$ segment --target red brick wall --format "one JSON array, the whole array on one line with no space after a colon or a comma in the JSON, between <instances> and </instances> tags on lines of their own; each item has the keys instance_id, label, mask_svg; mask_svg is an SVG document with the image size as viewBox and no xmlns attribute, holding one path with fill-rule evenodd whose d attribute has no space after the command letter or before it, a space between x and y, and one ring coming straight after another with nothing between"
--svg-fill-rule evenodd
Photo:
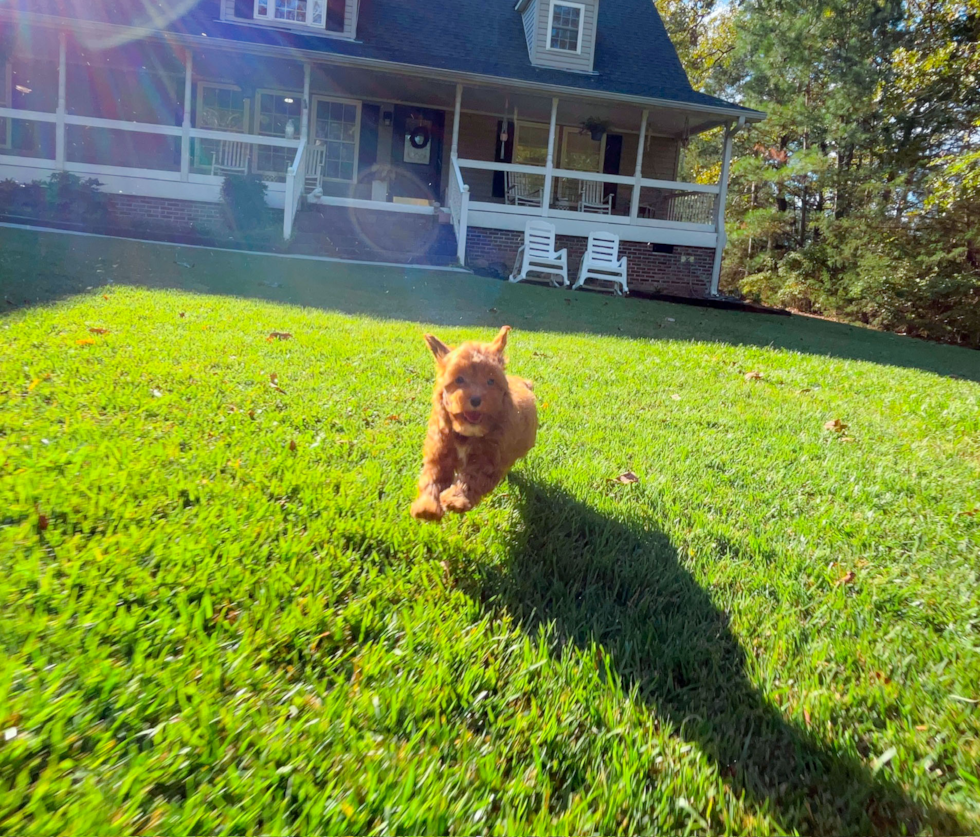
<instances>
[{"instance_id":1,"label":"red brick wall","mask_svg":"<svg viewBox=\"0 0 980 837\"><path fill-rule=\"evenodd\" d=\"M680 296L701 298L709 295L714 255L714 250L707 248L675 246L672 254L654 253L649 244L624 241L620 243L620 256L627 256L628 286L633 290L662 293ZM523 232L469 227L467 239L467 263L472 266L478 263L489 265L504 263L508 273L513 267L517 252L523 241ZM567 248L569 256L569 278L573 284L588 241L584 238L558 235L557 249Z\"/></svg>"},{"instance_id":2,"label":"red brick wall","mask_svg":"<svg viewBox=\"0 0 980 837\"><path fill-rule=\"evenodd\" d=\"M187 229L196 224L204 225L216 231L224 229L225 225L224 207L220 204L203 202L123 195L108 195L110 218L117 221L145 221L155 226L162 225Z\"/></svg>"}]
</instances>

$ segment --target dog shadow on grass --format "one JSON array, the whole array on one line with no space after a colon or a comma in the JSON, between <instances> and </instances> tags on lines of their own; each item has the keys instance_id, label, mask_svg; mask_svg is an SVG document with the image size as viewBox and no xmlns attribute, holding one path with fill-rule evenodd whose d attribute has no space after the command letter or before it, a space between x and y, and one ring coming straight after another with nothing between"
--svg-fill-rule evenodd
<instances>
[{"instance_id":1,"label":"dog shadow on grass","mask_svg":"<svg viewBox=\"0 0 980 837\"><path fill-rule=\"evenodd\" d=\"M924 806L907 796L898 785L872 773L858 757L834 751L806 730L789 722L748 679L745 651L728 626L728 620L678 560L677 550L663 533L609 519L557 489L511 475L510 488L518 495L523 526L514 527L510 552L503 566L471 566L460 582L464 590L490 610L505 609L531 634L551 623L559 647L569 644L585 649L596 643L627 691L635 687L646 706L701 749L727 779L736 797L742 793L757 811L766 805L782 828L805 833L844 834L869 833L913 833L926 826L944 834L961 832L951 814Z\"/></svg>"}]
</instances>

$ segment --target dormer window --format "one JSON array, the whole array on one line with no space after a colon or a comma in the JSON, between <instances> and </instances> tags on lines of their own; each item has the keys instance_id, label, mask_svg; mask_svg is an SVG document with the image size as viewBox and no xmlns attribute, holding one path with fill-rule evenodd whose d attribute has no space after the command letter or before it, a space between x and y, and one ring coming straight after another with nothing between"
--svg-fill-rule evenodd
<instances>
[{"instance_id":1,"label":"dormer window","mask_svg":"<svg viewBox=\"0 0 980 837\"><path fill-rule=\"evenodd\" d=\"M297 24L330 31L343 31L346 0L255 0L254 19L287 24Z\"/></svg>"},{"instance_id":2,"label":"dormer window","mask_svg":"<svg viewBox=\"0 0 980 837\"><path fill-rule=\"evenodd\" d=\"M549 49L577 53L581 52L581 32L584 15L584 5L573 3L558 2L552 0L550 13L549 34Z\"/></svg>"}]
</instances>

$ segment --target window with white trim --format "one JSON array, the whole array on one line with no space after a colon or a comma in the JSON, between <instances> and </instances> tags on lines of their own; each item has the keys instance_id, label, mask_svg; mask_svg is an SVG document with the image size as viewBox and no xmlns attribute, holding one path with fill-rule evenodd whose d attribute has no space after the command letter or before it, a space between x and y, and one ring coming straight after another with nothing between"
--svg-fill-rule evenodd
<instances>
[{"instance_id":1,"label":"window with white trim","mask_svg":"<svg viewBox=\"0 0 980 837\"><path fill-rule=\"evenodd\" d=\"M256 133L265 136L285 137L289 136L299 139L301 131L302 109L302 92L295 93L260 90L256 92ZM258 173L284 177L297 152L294 148L258 145L257 148L255 168Z\"/></svg>"},{"instance_id":2,"label":"window with white trim","mask_svg":"<svg viewBox=\"0 0 980 837\"><path fill-rule=\"evenodd\" d=\"M347 0L255 0L254 19L287 24L297 24L341 33L344 29Z\"/></svg>"},{"instance_id":3,"label":"window with white trim","mask_svg":"<svg viewBox=\"0 0 980 837\"><path fill-rule=\"evenodd\" d=\"M353 180L356 174L356 164L358 151L360 102L341 100L331 100L318 97L315 103L313 138L315 146L325 146L324 179L349 182Z\"/></svg>"},{"instance_id":4,"label":"window with white trim","mask_svg":"<svg viewBox=\"0 0 980 837\"><path fill-rule=\"evenodd\" d=\"M202 82L198 84L195 127L239 133L244 133L248 124L249 112L249 101L238 86ZM196 141L196 165L202 167L210 167L219 144L218 140L208 140L202 139Z\"/></svg>"},{"instance_id":5,"label":"window with white trim","mask_svg":"<svg viewBox=\"0 0 980 837\"><path fill-rule=\"evenodd\" d=\"M552 2L550 13L549 32L549 49L579 53L581 50L581 42L582 26L584 15L584 6L579 4L558 2Z\"/></svg>"},{"instance_id":6,"label":"window with white trim","mask_svg":"<svg viewBox=\"0 0 980 837\"><path fill-rule=\"evenodd\" d=\"M255 0L255 18L290 23L297 23L324 29L324 22L325 4L324 0Z\"/></svg>"}]
</instances>

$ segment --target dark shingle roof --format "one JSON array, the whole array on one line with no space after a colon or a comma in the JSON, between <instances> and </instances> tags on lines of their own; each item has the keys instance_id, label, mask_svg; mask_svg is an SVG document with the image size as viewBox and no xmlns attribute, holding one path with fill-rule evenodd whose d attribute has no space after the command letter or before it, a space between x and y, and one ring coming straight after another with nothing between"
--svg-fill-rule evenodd
<instances>
[{"instance_id":1,"label":"dark shingle roof","mask_svg":"<svg viewBox=\"0 0 980 837\"><path fill-rule=\"evenodd\" d=\"M177 33L369 59L591 91L662 100L756 113L692 89L652 0L604 0L600 1L593 74L586 74L536 67L530 63L520 15L515 11L513 0L361 0L356 42L219 21L219 0L62 0L12 0L14 8L35 13L156 28L160 26ZM173 18L173 7L190 7Z\"/></svg>"}]
</instances>

